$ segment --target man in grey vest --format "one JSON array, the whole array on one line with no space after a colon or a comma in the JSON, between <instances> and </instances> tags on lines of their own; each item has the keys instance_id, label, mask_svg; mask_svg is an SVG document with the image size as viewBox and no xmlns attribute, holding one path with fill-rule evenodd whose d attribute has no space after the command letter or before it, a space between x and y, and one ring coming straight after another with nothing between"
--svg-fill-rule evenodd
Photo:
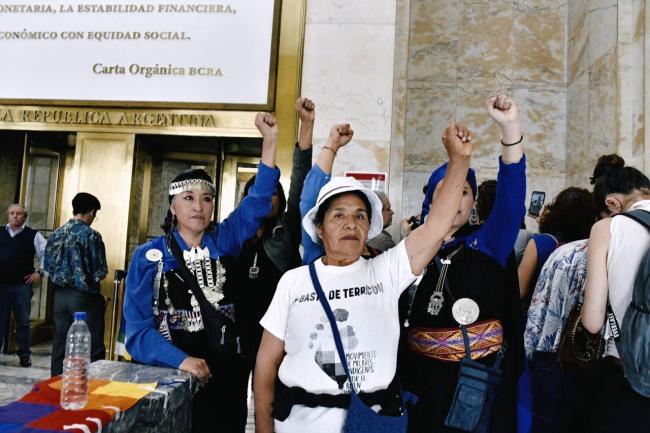
<instances>
[{"instance_id":1,"label":"man in grey vest","mask_svg":"<svg viewBox=\"0 0 650 433\"><path fill-rule=\"evenodd\" d=\"M33 293L32 284L39 282L41 278L46 241L40 233L26 225L27 211L21 204L11 204L8 209L8 224L0 229L0 347L4 347L6 341L7 327L10 311L13 310L16 323L16 337L19 349L18 353L21 367L31 367L30 334L30 324L31 300ZM40 265L37 271L34 267L34 253L40 258Z\"/></svg>"}]
</instances>

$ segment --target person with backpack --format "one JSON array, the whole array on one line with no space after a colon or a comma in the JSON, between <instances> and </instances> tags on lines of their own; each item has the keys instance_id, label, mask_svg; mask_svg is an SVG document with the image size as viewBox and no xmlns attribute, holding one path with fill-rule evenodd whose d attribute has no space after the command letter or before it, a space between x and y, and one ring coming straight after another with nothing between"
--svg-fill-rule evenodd
<instances>
[{"instance_id":1,"label":"person with backpack","mask_svg":"<svg viewBox=\"0 0 650 433\"><path fill-rule=\"evenodd\" d=\"M594 380L597 386L596 406L593 411L597 432L623 433L640 431L650 426L650 394L641 381L647 378L650 359L647 354L650 335L648 305L639 295L644 295L646 299L650 293L648 282L648 266L640 267L650 248L650 226L644 226L643 222L650 222L650 180L637 169L630 167L613 167L596 181L593 194L602 217L612 215L595 224L590 233L584 304L582 308L582 323L587 331L599 334L604 326L605 348L602 361Z\"/></svg>"}]
</instances>

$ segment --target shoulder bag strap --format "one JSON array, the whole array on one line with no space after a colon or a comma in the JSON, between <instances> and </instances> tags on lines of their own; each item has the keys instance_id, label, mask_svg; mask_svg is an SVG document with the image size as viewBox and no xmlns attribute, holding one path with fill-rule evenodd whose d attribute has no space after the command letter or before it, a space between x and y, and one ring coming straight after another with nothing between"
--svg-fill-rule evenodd
<instances>
[{"instance_id":1,"label":"shoulder bag strap","mask_svg":"<svg viewBox=\"0 0 650 433\"><path fill-rule=\"evenodd\" d=\"M352 392L356 392L349 370L342 343L341 337L333 314L319 281L314 263L312 261L309 265L310 276L319 300L329 320L339 357L342 365L349 381Z\"/></svg>"},{"instance_id":2,"label":"shoulder bag strap","mask_svg":"<svg viewBox=\"0 0 650 433\"><path fill-rule=\"evenodd\" d=\"M205 299L202 291L198 285L195 277L189 270L186 265L180 246L172 233L167 236L167 240L171 252L178 264L178 269L185 281L185 283L193 293L199 302L201 302L199 296Z\"/></svg>"},{"instance_id":3,"label":"shoulder bag strap","mask_svg":"<svg viewBox=\"0 0 650 433\"><path fill-rule=\"evenodd\" d=\"M619 215L627 217L646 227L646 229L650 230L650 212L641 209L637 209L631 211L619 214Z\"/></svg>"}]
</instances>

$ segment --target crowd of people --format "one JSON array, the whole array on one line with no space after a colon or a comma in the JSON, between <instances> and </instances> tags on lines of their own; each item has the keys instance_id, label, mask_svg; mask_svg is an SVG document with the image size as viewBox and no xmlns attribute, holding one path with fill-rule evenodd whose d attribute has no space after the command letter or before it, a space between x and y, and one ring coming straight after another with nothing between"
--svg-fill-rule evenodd
<instances>
[{"instance_id":1,"label":"crowd of people","mask_svg":"<svg viewBox=\"0 0 650 433\"><path fill-rule=\"evenodd\" d=\"M396 243L388 231L394 215L388 195L367 188L353 178L330 176L337 154L355 135L350 124L335 124L312 166L312 140L316 109L311 99L299 98L295 105L300 121L288 195L283 190L275 160L278 130L274 116L260 113L254 121L262 137L262 153L257 173L245 186L242 201L227 219L213 223L216 189L210 176L200 168L182 172L169 184L165 234L136 248L128 270L124 304L127 350L136 362L180 369L197 376L202 385L193 399L192 431L245 431L249 376L253 375L256 433L331 432L350 431L352 406L362 404L386 422L401 424L384 431L405 432L631 432L650 424L650 361L634 352L643 341L650 291L644 292L644 259L650 245L650 179L615 155L601 156L590 179L594 190L566 187L540 213L538 234L525 228L526 161L522 128L516 101L501 94L486 100L486 113L501 130L498 176L479 185L471 165L473 135L464 125L450 120L441 138L448 160L431 171L419 216L401 221L403 239ZM26 211L20 204L9 207L9 223L0 235L0 262L6 281L0 282L0 325L5 324L10 305L16 317L21 366L29 363L28 329L25 337L26 287L41 277L31 264L37 253L55 289L52 375L60 373L66 331L74 311L87 311L92 339L92 360L103 358L103 315L106 306L98 285L108 272L100 234L89 228L101 207L98 199L82 192L73 200L74 218L51 234L46 246L42 236L25 225ZM601 343L602 350L581 347L581 337ZM7 251L20 251L22 268L12 263Z\"/></svg>"}]
</instances>

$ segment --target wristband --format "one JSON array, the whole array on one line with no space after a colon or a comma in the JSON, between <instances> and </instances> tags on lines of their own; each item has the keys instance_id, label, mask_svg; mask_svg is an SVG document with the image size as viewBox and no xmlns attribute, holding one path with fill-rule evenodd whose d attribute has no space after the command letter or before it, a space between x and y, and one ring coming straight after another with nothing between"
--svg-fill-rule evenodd
<instances>
[{"instance_id":1,"label":"wristband","mask_svg":"<svg viewBox=\"0 0 650 433\"><path fill-rule=\"evenodd\" d=\"M513 143L504 143L502 139L501 141L501 144L504 146L508 147L509 146L513 146L518 144L522 142L523 140L523 134L522 134L520 139L517 141Z\"/></svg>"},{"instance_id":2,"label":"wristband","mask_svg":"<svg viewBox=\"0 0 650 433\"><path fill-rule=\"evenodd\" d=\"M324 145L323 149L326 149L330 151L336 156L337 154L337 152L333 149L331 147L325 146Z\"/></svg>"}]
</instances>

